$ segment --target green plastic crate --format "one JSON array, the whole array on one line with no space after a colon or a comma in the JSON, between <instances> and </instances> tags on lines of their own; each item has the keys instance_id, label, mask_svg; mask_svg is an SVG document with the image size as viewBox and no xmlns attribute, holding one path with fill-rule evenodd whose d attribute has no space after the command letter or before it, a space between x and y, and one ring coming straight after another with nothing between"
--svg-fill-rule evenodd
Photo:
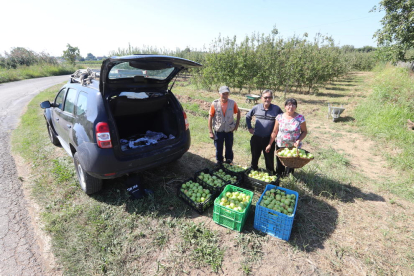
<instances>
[{"instance_id":1,"label":"green plastic crate","mask_svg":"<svg viewBox=\"0 0 414 276\"><path fill-rule=\"evenodd\" d=\"M241 232L245 222L250 209L251 203L253 196L253 192L236 186L230 185L226 185L222 193L215 199L214 204L213 217L213 221L222 226ZM236 191L241 192L246 194L250 196L250 200L246 208L243 212L239 212L229 208L220 205L220 201L223 196L228 192L234 192Z\"/></svg>"}]
</instances>

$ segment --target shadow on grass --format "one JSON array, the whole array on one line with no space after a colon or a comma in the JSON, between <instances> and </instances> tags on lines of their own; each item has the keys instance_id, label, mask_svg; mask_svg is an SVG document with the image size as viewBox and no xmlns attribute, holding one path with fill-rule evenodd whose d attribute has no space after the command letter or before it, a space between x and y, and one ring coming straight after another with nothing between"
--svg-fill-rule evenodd
<instances>
[{"instance_id":1,"label":"shadow on grass","mask_svg":"<svg viewBox=\"0 0 414 276\"><path fill-rule=\"evenodd\" d=\"M288 243L301 251L312 252L318 249L323 249L325 241L328 239L335 229L338 217L338 211L333 207L325 202L309 196L302 196L300 195L291 233ZM265 236L267 234L255 229L254 227L255 205L251 205L250 213L246 220L243 232L248 233L255 233L256 235ZM279 226L270 227L277 233ZM278 239L277 237L269 236L270 239Z\"/></svg>"},{"instance_id":2,"label":"shadow on grass","mask_svg":"<svg viewBox=\"0 0 414 276\"><path fill-rule=\"evenodd\" d=\"M335 119L335 123L342 122L354 122L355 120L355 118L350 116L343 116ZM328 119L332 120L333 118L331 117Z\"/></svg>"},{"instance_id":3,"label":"shadow on grass","mask_svg":"<svg viewBox=\"0 0 414 276\"><path fill-rule=\"evenodd\" d=\"M160 167L144 171L137 174L140 178L140 186L146 189L151 189L154 193L141 199L133 199L127 190L127 185L128 175L115 179L104 181L103 189L98 193L90 196L96 200L107 203L107 204L120 206L125 205L125 212L160 217L196 217L200 215L192 211L191 207L183 202L177 195L177 188L185 181L194 176L195 172L205 168L214 169L215 163L197 155L187 152L178 160ZM209 216L208 212L204 212L203 216Z\"/></svg>"},{"instance_id":4,"label":"shadow on grass","mask_svg":"<svg viewBox=\"0 0 414 276\"><path fill-rule=\"evenodd\" d=\"M334 86L328 87L328 86L324 88L327 90L342 91L347 91L348 89L342 87ZM324 93L320 93L318 94L322 94Z\"/></svg>"},{"instance_id":5,"label":"shadow on grass","mask_svg":"<svg viewBox=\"0 0 414 276\"><path fill-rule=\"evenodd\" d=\"M306 172L300 171L295 174L296 178L303 182L307 190L310 189L314 195L340 201L346 203L354 203L356 199L360 199L372 201L378 201L385 202L385 199L381 196L371 193L366 193L362 192L359 188L352 186L348 184L341 183L340 181L334 180L318 174L314 172Z\"/></svg>"},{"instance_id":6,"label":"shadow on grass","mask_svg":"<svg viewBox=\"0 0 414 276\"><path fill-rule=\"evenodd\" d=\"M171 218L185 218L192 219L203 216L212 220L213 214L213 203L201 214L195 211L188 205L176 196L178 187L185 181L194 176L195 172L206 168L213 169L216 164L193 153L185 153L182 158L174 162L139 174L145 187L154 190L154 195L138 200L132 200L125 187L126 177L108 181L107 180L101 193L91 196L98 200L112 205L125 206L125 212L158 219ZM325 241L331 236L337 225L338 217L338 210L326 202L322 198L333 199L348 203L355 202L356 198L373 201L385 201L382 197L372 193L365 193L355 187L312 173L297 171L294 176L306 187L302 189L294 184L282 182L283 187L297 191L300 195L289 243L300 251L311 252L324 248ZM259 235L268 235L254 229L254 223L255 205L261 192L256 192L242 232L247 234L252 233ZM310 189L317 197L306 195L305 191Z\"/></svg>"},{"instance_id":7,"label":"shadow on grass","mask_svg":"<svg viewBox=\"0 0 414 276\"><path fill-rule=\"evenodd\" d=\"M338 220L338 210L334 207L323 200L323 198L334 199L348 203L353 203L358 198L370 201L386 201L383 197L373 193L364 193L358 188L328 178L302 172L298 172L295 177L303 182L307 189L303 189L293 184L294 188L289 188L292 184L281 182L283 186L287 185L289 189L293 189L299 193L299 198L298 205L289 241L290 244L301 251L312 252L324 248L324 243L332 234L336 228ZM254 233L261 235L265 234L254 229L254 205L252 212L246 221L245 231ZM318 198L313 196L307 195L305 190L312 190L312 194L319 195ZM308 179L310 183L305 183Z\"/></svg>"},{"instance_id":8,"label":"shadow on grass","mask_svg":"<svg viewBox=\"0 0 414 276\"><path fill-rule=\"evenodd\" d=\"M348 94L333 93L325 92L318 92L318 96L323 97L335 98L339 98L349 96Z\"/></svg>"}]
</instances>

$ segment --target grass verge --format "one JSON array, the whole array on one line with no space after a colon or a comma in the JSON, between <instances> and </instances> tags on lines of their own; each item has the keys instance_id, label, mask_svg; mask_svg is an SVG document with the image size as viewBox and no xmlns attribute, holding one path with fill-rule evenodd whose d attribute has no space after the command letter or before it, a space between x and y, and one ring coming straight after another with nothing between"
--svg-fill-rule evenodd
<instances>
[{"instance_id":1,"label":"grass verge","mask_svg":"<svg viewBox=\"0 0 414 276\"><path fill-rule=\"evenodd\" d=\"M46 64L41 65L21 66L15 69L0 69L0 83L4 83L26 79L42 77L70 74L74 73L78 69L82 68L86 68L85 65L79 65L73 66L66 64L52 65Z\"/></svg>"},{"instance_id":2,"label":"grass verge","mask_svg":"<svg viewBox=\"0 0 414 276\"><path fill-rule=\"evenodd\" d=\"M192 134L192 148L177 162L141 174L143 181L154 190L154 195L142 200L132 200L124 187L124 178L104 182L103 192L92 196L85 195L76 182L72 159L60 148L55 147L50 143L41 109L37 106L41 101L54 98L60 85L40 93L32 100L18 127L13 133L13 151L22 156L31 167L33 174L28 183L35 200L40 207L44 229L52 238L52 248L58 264L66 275L168 275L225 274L229 275L282 274L292 275L317 273L322 274L383 274L409 273L414 265L412 246L413 232L407 224L402 224L410 214L400 210L408 210L397 194L390 204L390 208L377 211L378 207L387 208L388 204L382 196L369 190L376 184L351 166L353 157L321 142L321 138L338 139L341 135L321 129L311 129L306 141L317 158L302 169L296 171L294 176L282 180L281 186L298 191L300 200L290 241L286 243L253 229L254 209L260 193L255 193L253 203L242 234L212 223L212 207L202 215L197 214L175 196L177 184L189 177L197 170L212 166L214 161L214 149L206 131L207 120L204 112L191 102L182 104L186 108ZM364 77L354 75L331 84L317 95L292 94L301 104L298 109L310 120L326 120L326 101L337 104L348 103L349 107L362 99L361 93ZM236 163L248 165L250 158L249 133L241 128L236 134L234 149ZM219 95L202 91L194 92L191 86L177 86L176 94L189 97L193 101L209 103ZM346 116L335 128L353 127L353 118ZM251 104L245 103L244 95L235 93L231 96L243 107L250 108ZM259 165L264 168L264 160L260 159ZM274 102L282 103L281 95Z\"/></svg>"}]
</instances>

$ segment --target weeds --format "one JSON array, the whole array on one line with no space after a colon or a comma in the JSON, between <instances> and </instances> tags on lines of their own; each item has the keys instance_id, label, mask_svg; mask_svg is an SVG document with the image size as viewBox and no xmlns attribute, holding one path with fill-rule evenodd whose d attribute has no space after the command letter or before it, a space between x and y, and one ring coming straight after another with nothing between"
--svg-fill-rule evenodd
<instances>
[{"instance_id":1,"label":"weeds","mask_svg":"<svg viewBox=\"0 0 414 276\"><path fill-rule=\"evenodd\" d=\"M65 155L64 149L51 146L38 103L47 99L53 99L60 85L39 94L30 104L18 127L13 134L13 150L18 152L31 166L34 175L30 178L32 194L42 210L41 217L45 230L52 238L52 248L58 264L66 275L159 275L206 274L219 273L226 269L235 275L269 273L290 275L299 274L357 274L364 270L368 274L398 274L392 271L411 271L413 266L413 251L407 250L412 244L413 232L399 225L387 232L381 232L383 223L380 219L388 214L372 214L363 208L370 208L372 200L379 207L385 208L390 204L392 212L403 210L405 216L395 217L390 223L409 227L412 213L400 196L409 199L413 178L409 177L401 181L388 179L375 183L353 167L351 162L355 157L336 150L323 141L323 137L343 139L346 134L332 134L323 123L317 128L311 129L305 143L311 148L316 158L304 168L296 170L294 175L281 180L279 185L299 192L299 201L291 238L287 243L271 237L259 235L253 228L252 217L247 220L245 232L238 233L211 223L211 209L199 216L175 196L176 179L184 179L191 176L195 171L212 165L214 160L214 147L206 131L207 122L204 113L192 102L183 105L188 114L192 138L192 148L177 162L142 173L142 181L154 189L154 196L139 200L132 200L124 188L124 179L106 180L101 193L91 196L85 195L78 186L71 158ZM250 134L240 126L234 142L235 162L241 165L250 165ZM314 95L298 95L301 112L326 120L324 100L319 103L315 101ZM212 101L218 94L196 91L192 85L179 87L177 94L188 96L194 100ZM386 199L367 190L372 187L396 193L389 204ZM331 127L336 130L346 127L356 131L355 123L351 121L340 121ZM242 94L231 94L240 107L251 108ZM235 258L225 246L229 243L236 248L239 258ZM269 258L283 263L272 263L268 268L263 261ZM348 93L348 86L338 85L339 93ZM307 260L316 259L318 265L308 265ZM352 84L352 77L340 84ZM325 91L321 90L318 97L325 97ZM259 166L264 168L264 160L260 159ZM382 245L385 233L388 240ZM306 120L315 120L309 115ZM380 96L392 98L388 94ZM337 97L338 102L345 99ZM294 251L294 263L291 257ZM283 270L285 266L292 270ZM354 267L362 269L357 272Z\"/></svg>"},{"instance_id":2,"label":"weeds","mask_svg":"<svg viewBox=\"0 0 414 276\"><path fill-rule=\"evenodd\" d=\"M214 272L218 272L221 267L224 255L224 249L221 249L219 245L219 238L217 234L205 228L204 225L192 223L189 223L182 226L181 234L183 238L185 246L192 250L190 257L198 266L207 264L211 266L211 267Z\"/></svg>"}]
</instances>

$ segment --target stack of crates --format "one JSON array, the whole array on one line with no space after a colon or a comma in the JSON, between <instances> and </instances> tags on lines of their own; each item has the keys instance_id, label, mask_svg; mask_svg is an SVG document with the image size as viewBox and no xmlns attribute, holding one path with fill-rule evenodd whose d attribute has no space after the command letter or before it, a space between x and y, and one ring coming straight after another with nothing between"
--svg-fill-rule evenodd
<instances>
[{"instance_id":1,"label":"stack of crates","mask_svg":"<svg viewBox=\"0 0 414 276\"><path fill-rule=\"evenodd\" d=\"M285 240L289 240L292 228L298 202L298 192L294 191L268 184L256 205L254 221L254 228L277 238ZM267 191L272 189L278 189L283 191L287 194L295 194L295 204L293 212L290 216L259 205L263 199L263 197Z\"/></svg>"},{"instance_id":2,"label":"stack of crates","mask_svg":"<svg viewBox=\"0 0 414 276\"><path fill-rule=\"evenodd\" d=\"M213 217L213 221L222 226L241 232L246 220L247 216L249 212L254 192L235 186L231 185L227 185L224 189L222 193L215 199L214 204ZM220 205L221 198L226 195L227 192L235 192L237 191L243 193L251 197L250 198L248 205L242 212L236 211L227 207Z\"/></svg>"}]
</instances>

